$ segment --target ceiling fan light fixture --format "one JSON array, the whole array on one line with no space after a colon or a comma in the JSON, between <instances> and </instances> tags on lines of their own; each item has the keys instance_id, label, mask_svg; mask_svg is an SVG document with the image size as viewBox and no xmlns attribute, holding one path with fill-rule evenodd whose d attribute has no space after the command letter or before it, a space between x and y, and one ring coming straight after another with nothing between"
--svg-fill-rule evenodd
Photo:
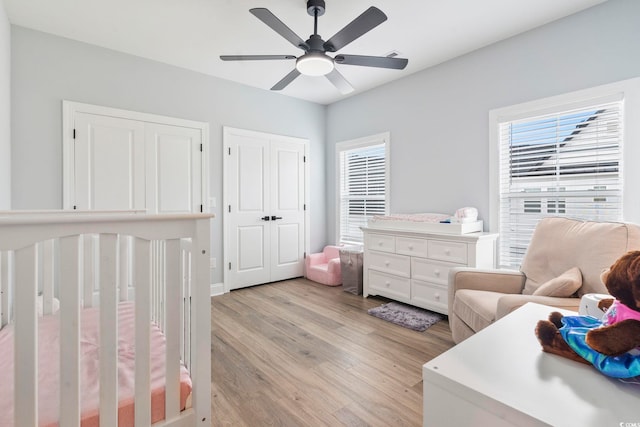
<instances>
[{"instance_id":1,"label":"ceiling fan light fixture","mask_svg":"<svg viewBox=\"0 0 640 427\"><path fill-rule=\"evenodd\" d=\"M323 76L334 70L334 63L333 59L323 53L317 52L311 52L299 57L296 61L296 68L301 74L309 76Z\"/></svg>"}]
</instances>

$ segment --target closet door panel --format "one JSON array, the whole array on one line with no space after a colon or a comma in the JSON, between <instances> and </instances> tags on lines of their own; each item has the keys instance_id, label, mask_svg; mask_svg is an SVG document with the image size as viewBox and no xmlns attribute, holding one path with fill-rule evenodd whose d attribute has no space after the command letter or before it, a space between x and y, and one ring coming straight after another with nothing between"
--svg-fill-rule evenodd
<instances>
[{"instance_id":1,"label":"closet door panel","mask_svg":"<svg viewBox=\"0 0 640 427\"><path fill-rule=\"evenodd\" d=\"M304 145L298 142L292 142L275 138L270 141L270 173L271 187L270 200L272 224L271 257L271 281L282 280L303 275L305 210L304 201L305 182L304 167Z\"/></svg>"},{"instance_id":2,"label":"closet door panel","mask_svg":"<svg viewBox=\"0 0 640 427\"><path fill-rule=\"evenodd\" d=\"M75 154L75 182L76 198L75 207L82 210L93 209L97 210L108 209L144 209L145 203L144 124L137 121L78 112L76 116L76 137L74 142Z\"/></svg>"},{"instance_id":3,"label":"closet door panel","mask_svg":"<svg viewBox=\"0 0 640 427\"><path fill-rule=\"evenodd\" d=\"M148 123L145 127L147 156L146 160L147 168L147 206L150 211L156 213L180 213L199 212L202 201L200 182L201 166L201 154L200 150L201 136L200 130L196 129Z\"/></svg>"},{"instance_id":4,"label":"closet door panel","mask_svg":"<svg viewBox=\"0 0 640 427\"><path fill-rule=\"evenodd\" d=\"M270 257L271 225L268 198L270 191L270 183L268 179L269 143L262 138L245 135L234 135L226 141L225 184L227 193L228 213L225 220L229 239L228 246L229 251L227 277L230 289L240 288L270 281Z\"/></svg>"}]
</instances>

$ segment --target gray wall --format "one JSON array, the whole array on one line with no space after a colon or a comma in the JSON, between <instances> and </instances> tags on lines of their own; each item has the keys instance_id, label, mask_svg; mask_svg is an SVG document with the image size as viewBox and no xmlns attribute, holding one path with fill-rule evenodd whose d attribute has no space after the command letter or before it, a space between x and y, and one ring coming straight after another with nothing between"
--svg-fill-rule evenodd
<instances>
[{"instance_id":1,"label":"gray wall","mask_svg":"<svg viewBox=\"0 0 640 427\"><path fill-rule=\"evenodd\" d=\"M611 0L603 4L487 47L357 96L329 105L327 117L327 162L328 240L334 238L336 231L335 204L335 143L385 131L391 131L391 209L393 213L436 212L451 213L462 206L475 206L484 220L489 221L489 137L488 118L489 110L634 77L640 76L640 0Z\"/></svg>"},{"instance_id":2,"label":"gray wall","mask_svg":"<svg viewBox=\"0 0 640 427\"><path fill-rule=\"evenodd\" d=\"M10 124L11 120L10 109L10 87L11 83L10 79L11 61L11 28L5 10L3 1L0 0L0 209L9 209L11 201L11 139Z\"/></svg>"},{"instance_id":3,"label":"gray wall","mask_svg":"<svg viewBox=\"0 0 640 427\"><path fill-rule=\"evenodd\" d=\"M320 105L249 87L191 71L12 25L12 137L12 201L14 209L53 209L62 207L62 152L61 129L62 123L61 100L67 100L206 122L210 123L210 194L217 199L216 218L213 223L213 256L222 264L222 126L228 126L310 139L311 207L311 250L316 251L325 244L325 107ZM219 268L213 272L212 283L222 282L222 272Z\"/></svg>"}]
</instances>

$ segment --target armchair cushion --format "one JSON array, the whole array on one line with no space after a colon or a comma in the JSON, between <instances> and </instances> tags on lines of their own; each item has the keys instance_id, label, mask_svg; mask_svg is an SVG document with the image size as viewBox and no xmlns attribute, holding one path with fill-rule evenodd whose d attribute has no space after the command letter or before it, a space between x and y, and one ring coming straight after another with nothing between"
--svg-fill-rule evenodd
<instances>
[{"instance_id":1,"label":"armchair cushion","mask_svg":"<svg viewBox=\"0 0 640 427\"><path fill-rule=\"evenodd\" d=\"M623 223L583 221L557 217L543 218L536 227L521 266L521 271L527 276L523 294L532 295L538 287L573 267L579 267L582 273L583 283L578 292L579 297L587 293L608 293L600 278L602 271L611 266L616 259L631 249L639 247L640 231L637 226Z\"/></svg>"},{"instance_id":2,"label":"armchair cushion","mask_svg":"<svg viewBox=\"0 0 640 427\"><path fill-rule=\"evenodd\" d=\"M485 328L496 320L496 310L499 300L504 294L497 292L465 289L461 289L456 293L453 308L459 319L474 330L478 331Z\"/></svg>"},{"instance_id":3,"label":"armchair cushion","mask_svg":"<svg viewBox=\"0 0 640 427\"><path fill-rule=\"evenodd\" d=\"M562 297L571 297L582 285L582 276L579 268L573 267L559 276L548 281L543 284L534 291L533 295L539 296Z\"/></svg>"}]
</instances>

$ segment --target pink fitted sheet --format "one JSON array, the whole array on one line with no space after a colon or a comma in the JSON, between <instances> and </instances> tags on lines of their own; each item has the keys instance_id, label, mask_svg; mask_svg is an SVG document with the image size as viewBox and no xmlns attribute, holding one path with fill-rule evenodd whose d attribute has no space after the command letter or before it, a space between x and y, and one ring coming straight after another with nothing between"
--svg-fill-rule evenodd
<instances>
[{"instance_id":1,"label":"pink fitted sheet","mask_svg":"<svg viewBox=\"0 0 640 427\"><path fill-rule=\"evenodd\" d=\"M39 322L39 352L38 393L39 427L58 427L59 411L59 371L60 367L59 354L60 343L59 336L59 315L50 315L41 318ZM98 427L99 420L99 308L90 308L81 312L81 409L82 427ZM135 348L134 303L125 302L118 305L119 325L118 337L119 343L118 377L119 395L118 425L122 427L134 425L134 384ZM13 426L14 329L11 324L0 330L0 426ZM151 385L152 423L164 419L165 407L165 337L157 326L151 324ZM184 409L192 387L190 376L185 367L181 365L180 380L180 408Z\"/></svg>"}]
</instances>

